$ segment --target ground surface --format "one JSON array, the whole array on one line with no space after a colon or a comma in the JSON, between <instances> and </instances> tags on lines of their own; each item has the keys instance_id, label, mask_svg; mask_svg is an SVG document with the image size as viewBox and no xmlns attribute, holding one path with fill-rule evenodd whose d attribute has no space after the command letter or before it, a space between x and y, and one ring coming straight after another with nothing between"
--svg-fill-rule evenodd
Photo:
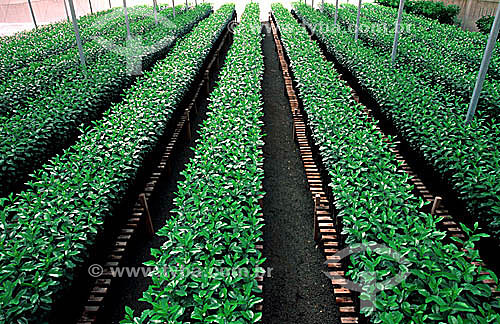
<instances>
[{"instance_id":1,"label":"ground surface","mask_svg":"<svg viewBox=\"0 0 500 324\"><path fill-rule=\"evenodd\" d=\"M298 150L292 136L292 119L288 102L284 94L284 81L281 73L277 54L271 34L266 34L263 44L266 68L263 82L265 138L264 155L265 159L264 166L265 171L264 188L266 194L264 198L264 215L266 225L264 229L264 256L268 259L264 266L273 268L271 278L265 278L264 287L264 301L263 324L277 323L340 323L339 316L335 301L331 284L322 272L326 270L324 258L313 242L313 205L311 195L307 187L306 178Z\"/></svg>"}]
</instances>

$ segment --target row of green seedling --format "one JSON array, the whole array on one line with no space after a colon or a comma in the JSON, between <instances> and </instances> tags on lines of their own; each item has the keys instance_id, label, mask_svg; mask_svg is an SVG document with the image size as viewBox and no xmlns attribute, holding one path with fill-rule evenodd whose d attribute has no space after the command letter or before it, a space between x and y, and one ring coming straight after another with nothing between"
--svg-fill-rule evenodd
<instances>
[{"instance_id":1,"label":"row of green seedling","mask_svg":"<svg viewBox=\"0 0 500 324\"><path fill-rule=\"evenodd\" d=\"M261 320L261 313L255 311L255 305L263 300L258 295L257 276L261 276L259 269L264 259L256 247L262 240L262 220L259 216L262 211L258 200L262 197L263 163L262 105L261 86L264 68L261 44L259 5L255 3L247 5L234 35L234 41L228 53L215 89L210 96L208 115L200 131L200 137L194 150L194 157L188 162L174 199L174 209L172 215L157 233L165 243L159 248L151 250L153 258L144 265L158 269L152 273L152 283L141 299L151 305L137 317L131 308L126 308L126 319L120 323L255 323ZM201 31L199 37L204 38L205 31Z\"/></svg>"},{"instance_id":2,"label":"row of green seedling","mask_svg":"<svg viewBox=\"0 0 500 324\"><path fill-rule=\"evenodd\" d=\"M95 64L89 65L86 77L78 66L73 72L77 75L73 80L63 78L59 84L42 92L37 96L28 100L26 107L8 116L0 117L0 197L22 188L27 176L51 157L69 145L79 133L78 126L87 125L93 120L99 118L103 111L109 107L110 103L120 101L120 94L133 83L135 76L130 74L130 68L127 63L138 62L139 67L152 66L153 62L166 53L178 38L189 32L196 23L208 15L211 10L210 4L204 4L175 17L172 21L175 25L168 28L162 27L151 31L159 36L148 36L153 39L161 38L159 42L154 41L151 45L161 44L161 48L150 47L153 51L142 52L141 44L131 49L140 49L137 59L131 60L133 53L128 53L126 57L121 54L111 51L107 51L97 58ZM142 65L143 60L148 63Z\"/></svg>"},{"instance_id":3,"label":"row of green seedling","mask_svg":"<svg viewBox=\"0 0 500 324\"><path fill-rule=\"evenodd\" d=\"M408 174L401 169L389 142L378 130L375 122L368 117L363 107L355 101L346 82L340 79L333 63L323 59L321 49L309 36L307 32L282 5L273 5L273 9L298 90L312 138L319 151L322 162L329 176L329 185L333 196L336 215L341 218L342 230L347 248L353 249L349 254L350 267L346 274L349 280L359 284L362 312L371 323L496 323L500 318L496 311L497 304L488 285L481 282L490 276L480 274L486 269L470 262L481 262L474 244L483 234L477 234L464 227L468 235L462 246L445 242L446 233L437 229L441 217L420 211L424 201L413 195Z\"/></svg>"},{"instance_id":4,"label":"row of green seedling","mask_svg":"<svg viewBox=\"0 0 500 324\"><path fill-rule=\"evenodd\" d=\"M8 75L16 70L32 63L43 61L50 56L59 54L76 47L76 40L72 23L65 20L57 23L41 26L40 28L30 31L18 33L13 36L9 36L0 38L0 80L4 80ZM122 8L115 8L83 16L78 19L78 23L81 39L83 43L108 33L112 30L125 28L125 20ZM148 6L135 6L137 7L128 8L129 14L134 11L143 18L153 18L153 8ZM118 16L122 18L118 20L113 20ZM176 7L180 12L182 6ZM160 14L165 14L161 10Z\"/></svg>"},{"instance_id":5,"label":"row of green seedling","mask_svg":"<svg viewBox=\"0 0 500 324\"><path fill-rule=\"evenodd\" d=\"M325 46L328 52L357 79L361 86L378 104L382 113L392 123L399 134L418 155L440 176L441 180L464 204L468 213L473 218L468 220L471 224L478 220L485 230L495 235L500 233L500 170L499 166L500 156L500 125L496 124L487 125L479 119L474 119L470 125L465 125L463 117L456 111L466 111L468 106L452 95L443 96L443 90L437 86L431 87L416 74L400 69L396 69L391 66L387 56L382 56L360 42L354 42L351 34L342 29L324 28L314 33ZM319 24L332 25L334 20L306 6L295 4L296 14L302 17L303 21L311 26Z\"/></svg>"},{"instance_id":6,"label":"row of green seedling","mask_svg":"<svg viewBox=\"0 0 500 324\"><path fill-rule=\"evenodd\" d=\"M442 33L444 38L453 38L452 42L453 41L463 40L466 43L471 43L474 47L479 46L483 46L486 41L487 37L480 33L467 31L459 28L455 25L442 24L435 20L417 15L411 14L403 13L403 17L404 21L419 26L430 29L434 29L438 30ZM370 5L372 10L378 12L396 12L396 9L383 6L374 5Z\"/></svg>"},{"instance_id":7,"label":"row of green seedling","mask_svg":"<svg viewBox=\"0 0 500 324\"><path fill-rule=\"evenodd\" d=\"M226 7L215 14L202 21L193 32L177 42L165 59L156 64L154 68L128 90L123 101L106 111L102 119L82 129L82 134L77 142L61 154L53 158L41 169L31 176L26 190L18 194L11 200L1 199L0 219L2 240L0 247L1 284L0 289L0 322L9 323L43 322L60 300L66 296L74 282L75 275L89 260L89 256L99 236L103 233L104 221L120 215L114 214L128 193L145 161L149 158L163 135L174 112L192 85L212 47L233 15L233 7Z\"/></svg>"},{"instance_id":8,"label":"row of green seedling","mask_svg":"<svg viewBox=\"0 0 500 324\"><path fill-rule=\"evenodd\" d=\"M487 40L485 36L476 32L466 31L451 25L439 24L435 20L423 18L410 14L404 13L402 17L402 29L403 33L399 36L402 41L423 43L435 50L447 50L441 54L447 57L454 57L457 62L478 70L483 55ZM368 24L377 23L380 30L384 29L386 33L394 36L394 29L397 16L397 9L367 3L362 5L361 14L361 20ZM494 55L488 72L490 76L496 79L500 78L500 58ZM339 11L339 16L342 21L343 18L342 13L346 11L351 12L357 12L357 7L346 4L340 6ZM336 9L330 4L325 4L325 12L333 17ZM388 50L392 50L392 42Z\"/></svg>"},{"instance_id":9,"label":"row of green seedling","mask_svg":"<svg viewBox=\"0 0 500 324\"><path fill-rule=\"evenodd\" d=\"M451 34L449 38L444 38L439 30L429 30L403 22L402 27L403 31L399 43L395 68L404 69L420 75L430 86L439 85L444 89L443 96L450 94L463 98L463 102L466 103L470 101L486 44L486 40L481 46L473 46L470 42L454 41ZM394 23L395 18L388 14L379 14L370 9L377 6L372 5L362 10L361 14L359 39L363 41L364 45L372 47L382 55L391 53L394 39L394 31L383 27ZM487 121L498 122L500 111L500 81L496 72L496 78L490 74L485 81L478 108L478 117L483 116ZM339 22L344 28L348 27L352 32L356 23L357 8L352 5L347 5L339 10ZM328 4L326 11L330 16L334 16L335 8ZM458 53L466 53L470 55L466 60L462 60ZM463 117L467 110L456 112ZM493 63L491 71L498 71ZM492 56L499 62L500 55ZM457 33L461 32L457 28Z\"/></svg>"},{"instance_id":10,"label":"row of green seedling","mask_svg":"<svg viewBox=\"0 0 500 324\"><path fill-rule=\"evenodd\" d=\"M454 25L441 24L435 21L435 20L404 13L402 19L402 23L405 28L411 32L401 36L419 42L425 41L428 42L428 46L440 49L446 49L445 55L452 55L459 61L478 69L483 55L487 40L487 36L480 33L463 30ZM392 28L391 33L394 28L397 15L397 10L392 8L370 4L364 4L362 16L373 22L379 22L387 25ZM489 74L496 79L500 78L500 57L494 55L490 65ZM333 8L329 5L325 5L328 12L332 12ZM499 51L497 47L496 54Z\"/></svg>"},{"instance_id":11,"label":"row of green seedling","mask_svg":"<svg viewBox=\"0 0 500 324\"><path fill-rule=\"evenodd\" d=\"M65 51L72 47L76 47L76 40L72 24L66 21L56 23L42 26L40 28L25 32L21 32L14 35L0 38L0 80L5 79L8 75L16 70L32 63L41 61L52 55L56 55ZM110 10L112 9L83 16L78 19L78 23L83 43L107 30L107 23L99 24L96 23L115 11L121 11L118 9Z\"/></svg>"},{"instance_id":12,"label":"row of green seedling","mask_svg":"<svg viewBox=\"0 0 500 324\"><path fill-rule=\"evenodd\" d=\"M80 65L80 60L77 48L72 47L58 54L50 55L45 59L29 64L10 73L4 79L0 78L0 116L7 116L18 113L22 114L24 109L29 109L30 100L39 96L45 91L50 91L55 88L59 88L61 83L66 84L71 80L84 78L85 74ZM164 10L160 24L156 25L153 17L145 16L143 12L152 8L134 7L129 9L130 27L131 33L135 38L140 37L135 45L132 41L127 41L127 34L122 11L116 10L98 19L96 25L104 25L106 31L83 44L83 50L88 68L92 69L96 65L101 64L104 57L114 56L110 51L126 56L126 48L132 48L136 45L143 46L150 46L160 41L171 33L174 26L172 20L172 9Z\"/></svg>"}]
</instances>

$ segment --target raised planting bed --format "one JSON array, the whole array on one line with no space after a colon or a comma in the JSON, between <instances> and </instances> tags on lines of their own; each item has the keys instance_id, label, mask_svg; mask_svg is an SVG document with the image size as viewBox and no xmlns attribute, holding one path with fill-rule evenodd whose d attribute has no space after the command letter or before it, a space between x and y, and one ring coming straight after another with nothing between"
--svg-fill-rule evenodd
<instances>
[{"instance_id":1,"label":"raised planting bed","mask_svg":"<svg viewBox=\"0 0 500 324\"><path fill-rule=\"evenodd\" d=\"M4 78L0 78L0 116L9 116L29 109L33 99L48 92L55 91L60 86L85 77L80 66L80 60L77 47L71 47L57 54L49 55L43 59L26 65L10 73ZM83 46L87 66L93 71L95 67L103 64L103 57L115 60L115 65L126 64L125 58L126 50L131 50L139 44L127 42L127 36L123 13L119 9L97 19L95 29L100 31L93 34ZM128 12L130 24L131 35L135 38L140 37L140 45L154 49L159 50L159 46L164 47L176 36L174 23L172 19L172 9L162 11L158 25L156 25L153 17L148 17L144 11L153 9L141 7L130 7ZM45 41L48 42L58 42L58 39ZM147 55L148 53L139 52L140 54ZM118 49L122 53L115 53ZM157 45L156 49L152 45ZM89 77L94 77L91 73Z\"/></svg>"},{"instance_id":2,"label":"raised planting bed","mask_svg":"<svg viewBox=\"0 0 500 324\"><path fill-rule=\"evenodd\" d=\"M213 45L233 17L234 10L233 6L225 6L223 10L201 22L192 33L176 43L165 59L160 62L126 93L124 101L105 113L103 118L84 130L77 143L53 159L31 178L28 189L16 195L13 201L2 201L1 219L3 244L0 248L0 265L4 271L2 275L1 305L0 320L8 322L25 321L41 322L49 316L55 304L67 295L75 279L75 275L85 263L104 229L104 221L111 219L131 188L146 159L158 144L177 108L197 75ZM206 33L208 26L213 29L211 33ZM116 215L112 223L120 222Z\"/></svg>"},{"instance_id":3,"label":"raised planting bed","mask_svg":"<svg viewBox=\"0 0 500 324\"><path fill-rule=\"evenodd\" d=\"M171 128L173 132L168 132L161 140L160 147L157 151L160 158L152 158L152 168L146 172L150 175L142 181L145 183L129 213L128 219L121 226L115 235L115 239L105 246L106 254L104 259L89 261L89 264L102 264L102 272L95 276L88 291L81 316L77 323L82 324L98 323L104 321L106 315L113 311L116 301L112 298L124 288L117 286L123 283L113 270L118 267L125 266L127 259L137 257L133 253L135 247L141 244L141 238L154 236L154 230L152 226L149 203L153 202L161 191L162 183L168 182L173 175L172 165L180 155L190 147L193 121L197 119L199 105L207 98L206 90L211 88L214 83L211 77L216 75L220 67L219 63L226 53L232 41L232 33L227 29L219 37L207 58L200 74L194 81L190 91L186 95L179 107L181 111L176 118L172 118Z\"/></svg>"},{"instance_id":4,"label":"raised planting bed","mask_svg":"<svg viewBox=\"0 0 500 324\"><path fill-rule=\"evenodd\" d=\"M385 118L393 124L400 137L407 142L408 146L430 165L449 189L466 207L467 217L463 221L471 225L477 221L489 233L495 235L500 232L500 198L498 194L500 187L500 169L497 164L500 159L500 147L496 138L500 137L500 124L485 123L479 118L474 120L469 126L465 125L462 116L458 116L454 111L457 102L453 100L444 102L441 93L434 88L423 85L419 77L411 73L393 68L371 49L353 41L352 35L340 29L324 28L314 33L330 55L356 78L363 90L375 100ZM334 20L306 6L296 4L295 11L307 25L316 24L332 26Z\"/></svg>"},{"instance_id":5,"label":"raised planting bed","mask_svg":"<svg viewBox=\"0 0 500 324\"><path fill-rule=\"evenodd\" d=\"M261 301L257 270L264 260L258 246L262 239L263 220L261 215L262 181L264 176L262 166L262 99L260 94L264 65L261 49L262 37L260 33L259 6L254 3L247 6L234 35L234 39L221 72L220 80L211 95L208 116L200 131L200 139L195 148L195 153L183 173L185 180L179 183L177 195L174 202L176 208L164 227L157 233L167 240L161 248L152 250L153 260L147 262L146 266L159 267L152 274L152 283L144 295L143 301L151 304L151 308L136 316L131 308L126 308L127 316L121 323L180 322L209 322L252 323L259 322L262 315L255 307ZM184 270L175 272L174 267Z\"/></svg>"},{"instance_id":6,"label":"raised planting bed","mask_svg":"<svg viewBox=\"0 0 500 324\"><path fill-rule=\"evenodd\" d=\"M414 16L409 14L403 14L402 21L403 34L400 35L400 41L426 43L429 48L436 49L443 49L442 55L448 57L454 57L456 61L478 70L483 55L487 40L487 37L476 32L472 32L460 29L456 26L452 26L440 24L433 20ZM394 28L397 15L397 9L389 8L374 4L364 3L362 6L361 21L381 24L378 27L386 30L388 35L394 36ZM490 77L496 79L500 78L500 57L493 55L488 73ZM339 18L343 19L343 12L348 11L357 11L357 9L350 5L343 5L339 8L340 12ZM335 7L330 4L325 4L324 12L333 17L335 12ZM495 51L497 54L499 50L497 47ZM392 51L392 43L389 50ZM364 28L366 32L368 28Z\"/></svg>"},{"instance_id":7,"label":"raised planting bed","mask_svg":"<svg viewBox=\"0 0 500 324\"><path fill-rule=\"evenodd\" d=\"M75 74L68 79L64 78L52 88L45 89L38 95L28 100L26 106L8 116L0 117L0 198L22 188L29 174L33 172L50 158L71 144L82 130L101 115L114 102L120 101L123 90L129 87L135 80L135 76L131 74L124 57L114 52L105 52L97 58L95 64L89 65L87 78L78 65L68 74ZM178 38L189 32L196 23L206 17L211 11L211 5L204 4L177 16L172 27L166 30L164 26L152 29L151 33L158 36L144 37L145 41L151 39L151 51L141 54L138 60L143 62L144 68L151 67L155 61L165 55Z\"/></svg>"},{"instance_id":8,"label":"raised planting bed","mask_svg":"<svg viewBox=\"0 0 500 324\"><path fill-rule=\"evenodd\" d=\"M464 118L471 97L486 43L486 39L481 43L477 45L463 37L455 37L456 34L468 33L456 28L454 34L447 34L442 32L443 28L433 29L431 23L426 26L415 25L409 22L403 22L401 36L398 47L398 54L395 66L396 69L417 75L425 81L427 87L435 87L441 92L443 97L455 96L461 99L455 113ZM380 13L372 9L378 6L368 5L362 12L360 22L361 26L359 36L365 46L372 48L385 60L389 62L394 38L394 16L386 13ZM499 121L500 109L500 82L497 71L500 55L493 55L494 60L491 65L490 74L485 81L478 107L478 116L494 123ZM344 29L353 30L356 23L357 8L352 5L345 5L339 11L339 22ZM335 8L328 4L325 11L330 17L334 16Z\"/></svg>"},{"instance_id":9,"label":"raised planting bed","mask_svg":"<svg viewBox=\"0 0 500 324\"><path fill-rule=\"evenodd\" d=\"M344 243L352 248L363 246L362 252L353 251L349 258L350 267L346 275L348 279L362 284L361 301L370 300L376 286L370 283L374 281L381 283L405 273L398 284L388 285L381 291L375 291L376 301L361 309L368 321L375 323L401 323L458 322L464 319L480 322L494 322L500 319L496 311L499 302L493 297L490 287L482 281L487 275L489 279L496 280L493 275L484 274L478 253L473 247L482 234L476 233L466 237L459 245L443 241L447 234L438 229L439 216L420 211L424 201L412 194L413 187L408 184L408 174L400 168L400 164L391 149L393 145L379 131L375 124L366 114L362 106L353 99L350 88L339 77L333 64L325 60L318 45L310 40L306 29L300 25L286 9L279 5L274 5L273 10L290 63L300 103L307 118L307 124L317 157L323 166L330 183L326 191L333 198L335 213L345 237ZM339 286L346 283L338 281Z\"/></svg>"},{"instance_id":10,"label":"raised planting bed","mask_svg":"<svg viewBox=\"0 0 500 324\"><path fill-rule=\"evenodd\" d=\"M44 60L49 56L56 55L76 46L76 42L72 24L65 21L56 23L45 25L31 31L21 32L14 35L0 38L0 80L4 80L13 72L30 64ZM104 26L95 26L96 21L118 9L111 9L92 14L84 15L78 19L78 25L81 31L82 41L86 41L103 31L102 27L107 28Z\"/></svg>"}]
</instances>

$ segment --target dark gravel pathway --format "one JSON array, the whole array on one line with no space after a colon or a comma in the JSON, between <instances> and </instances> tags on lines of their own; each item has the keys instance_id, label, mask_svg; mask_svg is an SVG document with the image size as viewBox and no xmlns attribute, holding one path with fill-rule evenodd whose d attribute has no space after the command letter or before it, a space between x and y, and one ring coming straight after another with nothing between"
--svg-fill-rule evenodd
<instances>
[{"instance_id":1,"label":"dark gravel pathway","mask_svg":"<svg viewBox=\"0 0 500 324\"><path fill-rule=\"evenodd\" d=\"M320 251L316 248L312 238L313 232L313 204L306 180L298 149L292 138L292 119L287 98L284 94L284 81L281 73L277 54L271 33L267 33L263 45L266 68L263 81L265 137L264 155L265 159L264 166L265 171L264 188L266 194L264 198L264 214L266 225L264 229L264 255L267 259L265 266L273 268L271 278L264 278L264 301L263 324L286 323L309 324L340 323L339 315L333 294L333 289L326 276L321 272L327 270L323 264L325 260Z\"/></svg>"}]
</instances>

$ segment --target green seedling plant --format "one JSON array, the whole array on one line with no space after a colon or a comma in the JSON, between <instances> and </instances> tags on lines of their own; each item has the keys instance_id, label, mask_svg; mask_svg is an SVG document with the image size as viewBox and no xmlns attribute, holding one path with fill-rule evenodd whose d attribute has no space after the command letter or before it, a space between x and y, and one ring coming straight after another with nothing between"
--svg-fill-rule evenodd
<instances>
[{"instance_id":1,"label":"green seedling plant","mask_svg":"<svg viewBox=\"0 0 500 324\"><path fill-rule=\"evenodd\" d=\"M26 190L8 199L0 199L0 266L2 270L0 290L0 322L10 323L45 322L57 301L66 296L74 281L74 274L89 261L89 253L95 246L98 235L102 235L104 220L119 216L114 214L131 187L146 159L157 146L174 112L199 73L211 49L233 16L234 7L225 7L216 13L203 20L188 34L177 42L164 59L159 62L125 93L124 100L105 112L100 120L93 122L92 126L84 126L77 142L52 159L29 178Z\"/></svg>"},{"instance_id":2,"label":"green seedling plant","mask_svg":"<svg viewBox=\"0 0 500 324\"><path fill-rule=\"evenodd\" d=\"M494 16L491 16L487 15L478 19L475 24L476 24L476 26L480 32L486 35L489 35L494 21ZM500 37L498 37L497 40L500 40Z\"/></svg>"},{"instance_id":3,"label":"green seedling plant","mask_svg":"<svg viewBox=\"0 0 500 324\"><path fill-rule=\"evenodd\" d=\"M353 98L347 83L339 78L333 63L322 58L320 46L310 39L307 32L281 4L274 4L272 8L297 86L314 142L318 147L322 161L330 177L330 187L333 195L336 212L341 219L347 246L353 247L361 245L368 246L374 243L386 246L405 258L406 262L402 264L396 256L376 253L370 249L350 256L350 267L346 277L355 282L367 282L374 280L376 284L364 285L360 296L361 300L370 300L374 304L361 310L371 323L453 323L457 322L486 323L497 323L500 319L497 312L498 302L492 295L489 287L481 281L486 278L497 280L494 274L483 275L484 268L475 264L481 260L473 244L485 235L478 232L477 224L473 231L464 226L468 236L464 242L448 243L444 240L446 234L437 228L441 218L421 211L423 201L412 194L412 187L408 182L408 175L402 170L390 148L390 144L377 129L375 124ZM409 274L399 285L383 287L376 286L402 272ZM295 10L306 22L309 13L303 4L294 3ZM380 289L374 301L370 299L374 288ZM337 42L339 38L332 38L332 42Z\"/></svg>"},{"instance_id":4,"label":"green seedling plant","mask_svg":"<svg viewBox=\"0 0 500 324\"><path fill-rule=\"evenodd\" d=\"M255 246L262 241L262 222L259 218L260 211L259 198L263 195L262 184L264 173L261 165L263 149L261 85L264 67L261 43L259 7L255 2L247 5L234 34L234 41L228 53L215 89L211 94L207 118L203 123L193 156L182 173L184 180L179 183L172 215L158 233L166 241L160 248L152 250L152 260L144 264L160 269L152 273L152 283L141 299L151 305L150 309L136 315L130 307L126 308L126 318L120 323L256 323L261 321L262 314L255 311L255 305L263 300L256 295L258 288L255 271L265 260ZM238 271L221 274L219 269L250 270L247 274ZM165 268L183 268L186 274L173 271L164 271Z\"/></svg>"}]
</instances>

